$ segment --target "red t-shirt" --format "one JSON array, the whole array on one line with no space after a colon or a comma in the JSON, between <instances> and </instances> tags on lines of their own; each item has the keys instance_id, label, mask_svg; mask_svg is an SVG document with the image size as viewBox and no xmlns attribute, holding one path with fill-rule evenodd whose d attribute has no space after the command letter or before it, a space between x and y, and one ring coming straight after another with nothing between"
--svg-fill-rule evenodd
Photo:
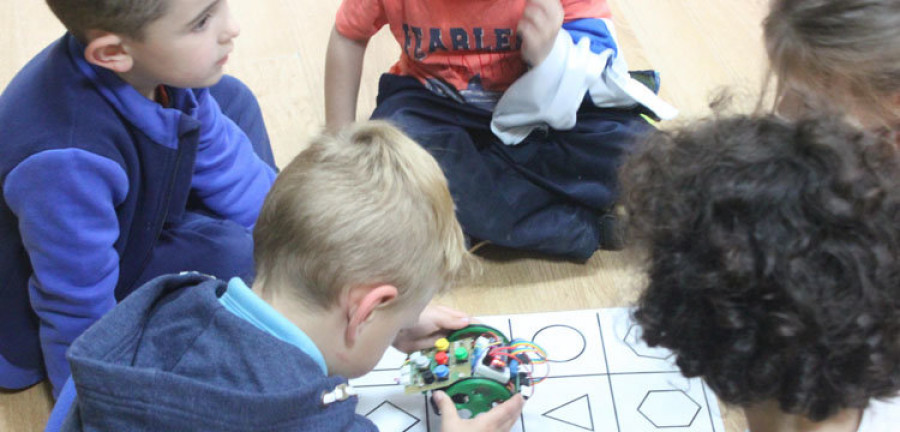
<instances>
[{"instance_id":1,"label":"red t-shirt","mask_svg":"<svg viewBox=\"0 0 900 432\"><path fill-rule=\"evenodd\" d=\"M341 35L354 40L366 40L387 24L403 50L400 60L389 71L394 74L414 76L424 83L445 83L461 92L502 92L525 72L526 66L521 58L516 28L526 4L525 0L343 0L336 17L336 29ZM610 12L606 0L561 0L565 13L565 22L585 18L610 18Z\"/></svg>"}]
</instances>

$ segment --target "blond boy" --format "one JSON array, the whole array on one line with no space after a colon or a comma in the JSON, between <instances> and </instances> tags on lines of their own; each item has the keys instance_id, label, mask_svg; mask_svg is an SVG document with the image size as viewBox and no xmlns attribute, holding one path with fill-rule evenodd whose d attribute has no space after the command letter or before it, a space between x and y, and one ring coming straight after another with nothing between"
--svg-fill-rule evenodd
<instances>
[{"instance_id":1,"label":"blond boy","mask_svg":"<svg viewBox=\"0 0 900 432\"><path fill-rule=\"evenodd\" d=\"M159 278L134 293L75 342L69 354L77 396L65 429L78 431L90 427L106 430L303 430L307 431L376 430L371 421L354 413L357 397L346 379L370 372L390 344L409 350L430 345L441 331L464 327L470 320L463 314L447 308L427 306L433 296L470 272L473 263L453 211L453 205L445 180L435 160L402 133L383 123L361 124L339 136L318 138L281 173L264 205L254 232L257 278L251 291L238 277L226 282L194 273ZM518 396L474 420L460 420L449 397L439 393L435 399L442 412L444 430L508 430L518 418L524 400Z\"/></svg>"}]
</instances>

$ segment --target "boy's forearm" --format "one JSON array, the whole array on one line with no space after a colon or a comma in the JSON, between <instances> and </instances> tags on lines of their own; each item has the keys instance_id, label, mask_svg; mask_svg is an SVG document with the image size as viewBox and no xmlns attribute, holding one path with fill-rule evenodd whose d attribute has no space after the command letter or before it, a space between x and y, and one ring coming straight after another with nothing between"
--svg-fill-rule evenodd
<instances>
[{"instance_id":1,"label":"boy's forearm","mask_svg":"<svg viewBox=\"0 0 900 432\"><path fill-rule=\"evenodd\" d=\"M335 131L345 125L354 121L355 117L363 62L367 41L358 41L347 38L333 29L330 37L326 59L325 80L325 96L326 130Z\"/></svg>"}]
</instances>

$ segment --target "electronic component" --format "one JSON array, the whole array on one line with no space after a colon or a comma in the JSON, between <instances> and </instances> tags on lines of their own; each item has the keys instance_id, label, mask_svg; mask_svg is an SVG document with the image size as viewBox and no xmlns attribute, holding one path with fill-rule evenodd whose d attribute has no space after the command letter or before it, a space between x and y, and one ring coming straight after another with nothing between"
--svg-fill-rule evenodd
<instances>
[{"instance_id":1,"label":"electronic component","mask_svg":"<svg viewBox=\"0 0 900 432\"><path fill-rule=\"evenodd\" d=\"M447 380L449 377L449 368L445 365L438 365L434 370L434 374L439 381Z\"/></svg>"},{"instance_id":2,"label":"electronic component","mask_svg":"<svg viewBox=\"0 0 900 432\"><path fill-rule=\"evenodd\" d=\"M435 348L439 351L446 351L449 347L450 343L447 338L439 338L435 343Z\"/></svg>"},{"instance_id":3,"label":"electronic component","mask_svg":"<svg viewBox=\"0 0 900 432\"><path fill-rule=\"evenodd\" d=\"M407 394L437 390L444 390L453 400L461 416L473 417L508 399L514 394L527 390L530 396L533 386L544 379L535 380L533 376L534 364L546 363L546 355L541 348L527 341L517 339L510 342L502 332L484 325L472 325L452 333L446 338L439 339L432 348L411 353L401 370L400 382L404 387Z\"/></svg>"},{"instance_id":4,"label":"electronic component","mask_svg":"<svg viewBox=\"0 0 900 432\"><path fill-rule=\"evenodd\" d=\"M463 347L457 347L454 352L454 355L457 361L464 361L468 358L469 354L469 352Z\"/></svg>"},{"instance_id":5,"label":"electronic component","mask_svg":"<svg viewBox=\"0 0 900 432\"><path fill-rule=\"evenodd\" d=\"M482 377L491 379L500 383L505 384L510 381L510 377L509 368L504 364L501 368L484 365L481 361L475 365L472 375L478 377Z\"/></svg>"},{"instance_id":6,"label":"electronic component","mask_svg":"<svg viewBox=\"0 0 900 432\"><path fill-rule=\"evenodd\" d=\"M415 353L413 354L420 354L414 358L411 357L412 363L420 370L426 370L430 368L431 360L430 358L420 353Z\"/></svg>"},{"instance_id":7,"label":"electronic component","mask_svg":"<svg viewBox=\"0 0 900 432\"><path fill-rule=\"evenodd\" d=\"M422 379L425 384L430 384L434 383L436 378L433 372L429 369L424 369L426 370L421 371L421 375Z\"/></svg>"}]
</instances>

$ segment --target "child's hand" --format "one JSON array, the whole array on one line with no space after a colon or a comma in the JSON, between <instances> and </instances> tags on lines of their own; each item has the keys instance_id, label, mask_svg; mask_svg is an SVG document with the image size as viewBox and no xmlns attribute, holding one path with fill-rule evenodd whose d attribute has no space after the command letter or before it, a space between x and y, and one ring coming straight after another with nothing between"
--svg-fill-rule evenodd
<instances>
[{"instance_id":1,"label":"child's hand","mask_svg":"<svg viewBox=\"0 0 900 432\"><path fill-rule=\"evenodd\" d=\"M523 15L518 24L517 32L522 35L521 53L524 60L532 66L537 66L545 59L550 52L563 23L564 13L560 0L527 0Z\"/></svg>"},{"instance_id":2,"label":"child's hand","mask_svg":"<svg viewBox=\"0 0 900 432\"><path fill-rule=\"evenodd\" d=\"M514 426L520 415L524 405L524 399L520 394L516 394L510 399L473 419L464 420L459 417L455 406L451 398L442 391L436 391L433 396L434 401L441 413L442 431L448 432L463 431L467 432L496 431L508 431Z\"/></svg>"},{"instance_id":3,"label":"child's hand","mask_svg":"<svg viewBox=\"0 0 900 432\"><path fill-rule=\"evenodd\" d=\"M404 352L410 352L431 347L438 338L443 337L447 330L457 330L469 325L471 320L468 315L460 311L447 307L433 304L429 304L420 315L418 323L414 326L400 331L394 341L394 347Z\"/></svg>"}]
</instances>

